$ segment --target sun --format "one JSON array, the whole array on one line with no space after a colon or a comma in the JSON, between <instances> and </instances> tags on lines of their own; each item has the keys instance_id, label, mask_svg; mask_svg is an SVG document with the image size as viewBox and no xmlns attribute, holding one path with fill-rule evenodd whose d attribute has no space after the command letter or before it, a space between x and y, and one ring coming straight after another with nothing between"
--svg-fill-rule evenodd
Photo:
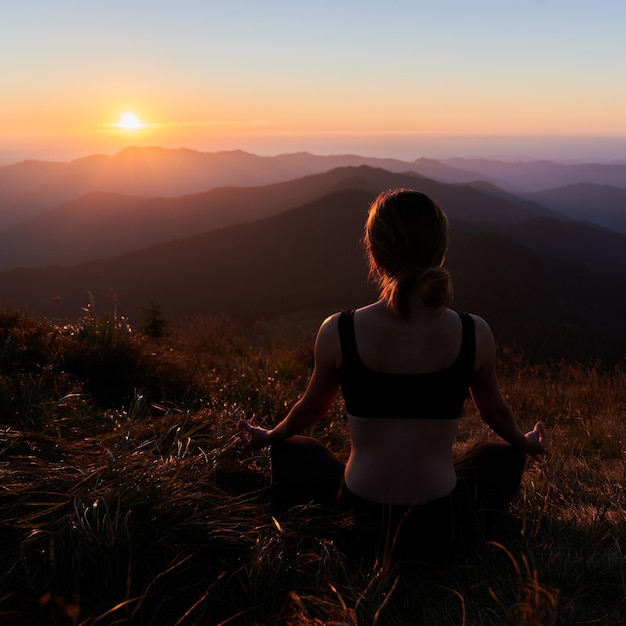
<instances>
[{"instance_id":1,"label":"sun","mask_svg":"<svg viewBox=\"0 0 626 626\"><path fill-rule=\"evenodd\" d=\"M118 128L129 131L139 130L145 127L145 122L139 118L132 112L127 112L122 114L117 124Z\"/></svg>"}]
</instances>

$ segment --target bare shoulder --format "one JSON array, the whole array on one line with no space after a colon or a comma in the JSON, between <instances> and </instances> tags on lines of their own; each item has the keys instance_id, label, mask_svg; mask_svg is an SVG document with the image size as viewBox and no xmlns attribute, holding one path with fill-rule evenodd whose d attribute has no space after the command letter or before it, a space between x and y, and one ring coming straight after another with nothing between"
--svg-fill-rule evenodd
<instances>
[{"instance_id":1,"label":"bare shoulder","mask_svg":"<svg viewBox=\"0 0 626 626\"><path fill-rule=\"evenodd\" d=\"M331 361L338 365L341 359L341 352L339 335L338 322L341 313L335 313L324 320L320 326L317 335L315 346L316 357L318 360Z\"/></svg>"},{"instance_id":2,"label":"bare shoulder","mask_svg":"<svg viewBox=\"0 0 626 626\"><path fill-rule=\"evenodd\" d=\"M493 335L491 329L486 321L481 317L472 313L471 316L475 324L476 334L477 340L484 338L489 338L493 339Z\"/></svg>"},{"instance_id":3,"label":"bare shoulder","mask_svg":"<svg viewBox=\"0 0 626 626\"><path fill-rule=\"evenodd\" d=\"M321 336L330 336L338 334L338 321L341 314L342 313L338 312L333 314L328 317L322 322L318 331L318 338Z\"/></svg>"},{"instance_id":4,"label":"bare shoulder","mask_svg":"<svg viewBox=\"0 0 626 626\"><path fill-rule=\"evenodd\" d=\"M491 329L486 321L480 316L472 314L471 316L475 323L476 345L476 363L477 369L483 365L490 362L495 359L495 341Z\"/></svg>"}]
</instances>

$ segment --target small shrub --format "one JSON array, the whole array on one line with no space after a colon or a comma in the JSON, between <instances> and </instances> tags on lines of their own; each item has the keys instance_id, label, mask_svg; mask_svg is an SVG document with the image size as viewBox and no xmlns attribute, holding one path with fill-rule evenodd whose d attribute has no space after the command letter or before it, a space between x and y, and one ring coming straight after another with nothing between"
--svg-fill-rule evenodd
<instances>
[{"instance_id":1,"label":"small shrub","mask_svg":"<svg viewBox=\"0 0 626 626\"><path fill-rule=\"evenodd\" d=\"M161 306L151 301L148 307L142 309L144 316L144 322L141 328L141 332L151 338L158 339L166 336L167 321L164 319Z\"/></svg>"}]
</instances>

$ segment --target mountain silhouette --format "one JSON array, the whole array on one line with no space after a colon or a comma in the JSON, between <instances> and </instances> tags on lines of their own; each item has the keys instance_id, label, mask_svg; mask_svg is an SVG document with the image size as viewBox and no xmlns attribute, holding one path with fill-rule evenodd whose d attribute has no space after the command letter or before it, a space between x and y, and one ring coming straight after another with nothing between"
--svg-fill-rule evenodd
<instances>
[{"instance_id":1,"label":"mountain silhouette","mask_svg":"<svg viewBox=\"0 0 626 626\"><path fill-rule=\"evenodd\" d=\"M366 266L360 242L368 205L378 191L345 188L266 218L160 244L108 260L86 262L70 267L14 269L0 273L0 290L5 305L15 304L54 318L77 317L87 301L87 292L94 294L100 310L113 310L110 290L115 291L117 307L137 325L142 320L142 309L151 301L161 304L165 316L172 322L193 314L226 314L248 323L315 310L320 319L333 311L362 305L376 296L368 283ZM483 221L502 208L502 200L468 187L448 186L421 178L422 189L436 192L451 221L451 245L447 261L455 283L455 307L486 316L499 342L515 343L534 358L600 358L616 361L623 357L626 333L623 322L626 303L621 295L626 287L626 276L603 274L566 255L577 247L576 242L564 248L563 258L532 238L551 229L563 240L580 236L581 230L570 231L572 223L522 212L519 205L508 205L511 213L498 223Z\"/></svg>"},{"instance_id":2,"label":"mountain silhouette","mask_svg":"<svg viewBox=\"0 0 626 626\"><path fill-rule=\"evenodd\" d=\"M588 183L579 183L579 184L545 190L523 195L528 199L534 201L577 220L593 222L622 233L626 233L626 188L620 188L607 185L600 185Z\"/></svg>"},{"instance_id":3,"label":"mountain silhouette","mask_svg":"<svg viewBox=\"0 0 626 626\"><path fill-rule=\"evenodd\" d=\"M344 167L290 181L259 187L241 187L219 188L203 193L174 198L146 198L98 192L90 193L0 232L0 269L54 265L70 265L90 260L111 258L158 243L197 234L225 226L257 220L316 199L332 191L342 189L360 189L375 193L394 187L418 187L438 200L453 217L457 215L466 221L482 221L492 223L518 222L536 217L554 214L536 203L513 196L492 186L481 185L464 186L443 184L411 172L397 173L364 165L356 167Z\"/></svg>"},{"instance_id":4,"label":"mountain silhouette","mask_svg":"<svg viewBox=\"0 0 626 626\"><path fill-rule=\"evenodd\" d=\"M416 171L414 164L394 159L372 158L355 155L317 156L306 152L264 157L238 150L209 153L186 149L175 150L155 147L129 147L112 156L93 155L65 163L25 161L0 168L0 230L4 229L92 192L98 192L145 197L174 197L205 192L214 188L233 186L239 187L262 186L324 172L340 167L367 165L393 172ZM439 171L444 173L449 167L440 164Z\"/></svg>"},{"instance_id":5,"label":"mountain silhouette","mask_svg":"<svg viewBox=\"0 0 626 626\"><path fill-rule=\"evenodd\" d=\"M441 164L468 173L473 173L475 180L486 181L513 193L524 192L531 192L583 183L606 185L626 189L626 164L608 163L567 164L546 161L512 162L484 159L453 158L441 160Z\"/></svg>"},{"instance_id":6,"label":"mountain silhouette","mask_svg":"<svg viewBox=\"0 0 626 626\"><path fill-rule=\"evenodd\" d=\"M138 197L174 197L202 193L218 187L254 187L292 180L342 167L367 165L395 173L412 172L445 183L467 183L485 181L512 192L522 192L586 182L626 188L626 165L610 164L565 165L548 162L514 163L472 159L455 159L439 160L420 158L411 162L388 158L365 157L353 154L320 156L304 152L271 156L260 156L237 150L211 153L185 149L169 149L154 147L129 147L113 155L92 155L65 163L46 162L29 160L0 168L0 231L90 193L99 192Z\"/></svg>"}]
</instances>

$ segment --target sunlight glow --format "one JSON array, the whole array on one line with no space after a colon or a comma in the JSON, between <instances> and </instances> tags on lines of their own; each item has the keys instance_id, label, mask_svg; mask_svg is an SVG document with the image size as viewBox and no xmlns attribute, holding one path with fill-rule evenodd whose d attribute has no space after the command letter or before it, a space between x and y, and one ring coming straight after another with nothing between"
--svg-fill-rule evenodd
<instances>
[{"instance_id":1,"label":"sunlight glow","mask_svg":"<svg viewBox=\"0 0 626 626\"><path fill-rule=\"evenodd\" d=\"M144 121L140 119L133 113L128 112L121 115L120 119L117 125L120 128L124 130L137 130L141 129L145 127Z\"/></svg>"}]
</instances>

